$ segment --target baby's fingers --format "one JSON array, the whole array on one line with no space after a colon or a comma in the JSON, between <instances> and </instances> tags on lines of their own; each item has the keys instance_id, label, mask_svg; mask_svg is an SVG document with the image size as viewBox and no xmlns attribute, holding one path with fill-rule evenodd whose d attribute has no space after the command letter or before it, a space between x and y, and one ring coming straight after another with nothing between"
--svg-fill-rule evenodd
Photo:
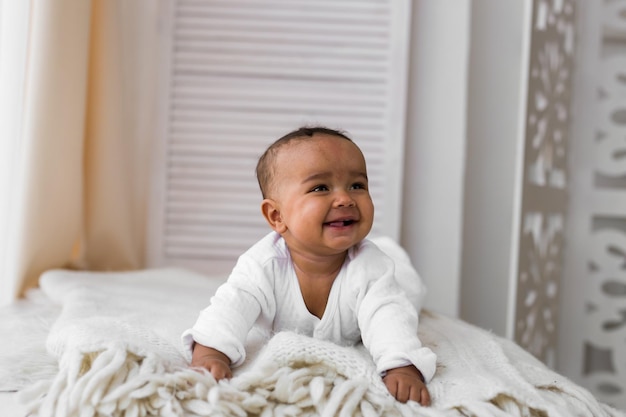
<instances>
[{"instance_id":1,"label":"baby's fingers","mask_svg":"<svg viewBox=\"0 0 626 417\"><path fill-rule=\"evenodd\" d=\"M396 400L400 402L405 403L410 400L420 402L421 394L419 388L409 383L405 380L401 378L387 378L385 381L387 388L391 394Z\"/></svg>"},{"instance_id":2,"label":"baby's fingers","mask_svg":"<svg viewBox=\"0 0 626 417\"><path fill-rule=\"evenodd\" d=\"M430 395L428 389L420 380L413 378L406 378L397 375L395 376L388 376L384 378L384 382L391 395L396 398L399 402L405 403L410 400L420 403L423 406L429 406L431 402Z\"/></svg>"},{"instance_id":3,"label":"baby's fingers","mask_svg":"<svg viewBox=\"0 0 626 417\"><path fill-rule=\"evenodd\" d=\"M401 401L398 397L398 385L399 385L397 380L392 378L386 378L383 380L389 392L396 400Z\"/></svg>"},{"instance_id":4,"label":"baby's fingers","mask_svg":"<svg viewBox=\"0 0 626 417\"><path fill-rule=\"evenodd\" d=\"M230 369L227 365L218 362L214 362L208 369L215 379L219 381L220 380L226 378L228 379L232 377L232 373Z\"/></svg>"},{"instance_id":5,"label":"baby's fingers","mask_svg":"<svg viewBox=\"0 0 626 417\"><path fill-rule=\"evenodd\" d=\"M410 400L418 402L423 406L429 406L431 403L429 392L426 387L422 385L423 386L412 386L410 394Z\"/></svg>"}]
</instances>

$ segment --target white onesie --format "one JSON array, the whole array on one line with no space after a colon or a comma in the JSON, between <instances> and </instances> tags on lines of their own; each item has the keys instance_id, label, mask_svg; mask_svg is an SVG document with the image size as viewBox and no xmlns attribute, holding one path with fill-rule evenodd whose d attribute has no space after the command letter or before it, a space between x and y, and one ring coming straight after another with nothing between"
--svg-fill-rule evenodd
<instances>
[{"instance_id":1,"label":"white onesie","mask_svg":"<svg viewBox=\"0 0 626 417\"><path fill-rule=\"evenodd\" d=\"M226 283L219 287L207 308L203 310L194 326L183 334L183 341L190 351L194 342L216 349L228 356L234 368L245 360L245 342L252 327L256 326L266 333L290 331L343 345L354 345L362 340L372 356L378 372L383 373L387 370L412 364L419 368L427 383L435 373L436 355L428 348L423 346L417 336L418 313L396 281L394 262L367 238L349 250L346 260L332 286L323 316L319 319L308 311L303 299L288 248L279 233L271 232L241 256Z\"/></svg>"}]
</instances>

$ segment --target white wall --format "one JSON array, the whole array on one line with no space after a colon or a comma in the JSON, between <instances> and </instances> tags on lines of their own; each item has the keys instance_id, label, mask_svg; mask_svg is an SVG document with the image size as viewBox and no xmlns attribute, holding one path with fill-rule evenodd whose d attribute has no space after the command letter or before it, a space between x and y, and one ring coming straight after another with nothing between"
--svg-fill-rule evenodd
<instances>
[{"instance_id":1,"label":"white wall","mask_svg":"<svg viewBox=\"0 0 626 417\"><path fill-rule=\"evenodd\" d=\"M426 307L456 317L459 313L463 196L463 181L465 165L467 74L469 43L470 1L452 0L418 0L413 3L408 105L403 214L401 241L429 289Z\"/></svg>"},{"instance_id":2,"label":"white wall","mask_svg":"<svg viewBox=\"0 0 626 417\"><path fill-rule=\"evenodd\" d=\"M505 2L498 0L463 1L449 0L435 2L423 0L414 2L413 13L404 194L402 242L429 289L426 307L454 316L458 316L503 335L507 335L507 311L510 307L511 275L515 260L516 207L519 203L519 170L524 150L520 149L523 112L528 25L531 1Z\"/></svg>"},{"instance_id":3,"label":"white wall","mask_svg":"<svg viewBox=\"0 0 626 417\"><path fill-rule=\"evenodd\" d=\"M514 255L518 220L514 215L519 206L521 181L518 177L523 157L522 139L519 133L525 94L522 90L525 86L526 50L525 39L529 1L515 2L503 2L499 0L482 0L472 2L471 47L469 70L467 166L465 182L465 207L463 240L461 300L461 317L504 336L512 329L507 324L507 311L512 303L509 298L512 268L517 266Z\"/></svg>"}]
</instances>

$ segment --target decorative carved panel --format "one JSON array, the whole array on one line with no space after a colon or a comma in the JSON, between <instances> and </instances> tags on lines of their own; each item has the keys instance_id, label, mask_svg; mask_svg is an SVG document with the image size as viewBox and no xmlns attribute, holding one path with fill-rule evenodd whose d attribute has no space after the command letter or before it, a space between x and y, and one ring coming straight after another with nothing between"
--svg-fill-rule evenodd
<instances>
[{"instance_id":1,"label":"decorative carved panel","mask_svg":"<svg viewBox=\"0 0 626 417\"><path fill-rule=\"evenodd\" d=\"M588 218L590 225L588 265L587 275L588 289L585 293L584 351L583 360L585 385L603 400L626 408L626 1L608 1L603 4L602 51L597 83L597 116L594 137L588 139L593 144L591 180L592 187L592 198L595 202Z\"/></svg>"},{"instance_id":2,"label":"decorative carved panel","mask_svg":"<svg viewBox=\"0 0 626 417\"><path fill-rule=\"evenodd\" d=\"M535 0L533 5L527 95L522 198L515 319L515 341L550 365L554 365L557 339L558 307L562 269L563 236L566 208L567 166L574 45L575 4L574 0Z\"/></svg>"},{"instance_id":3,"label":"decorative carved panel","mask_svg":"<svg viewBox=\"0 0 626 417\"><path fill-rule=\"evenodd\" d=\"M570 218L568 218L566 240L568 246L565 265L568 300L561 310L569 321L565 323L560 345L564 355L560 370L588 389L600 400L621 409L626 409L626 0L580 0L579 5L587 11L580 16L581 25L580 36L583 47L577 62L578 80L577 117L573 125L575 129L572 157L575 163L570 166L571 179L576 186L571 188Z\"/></svg>"}]
</instances>

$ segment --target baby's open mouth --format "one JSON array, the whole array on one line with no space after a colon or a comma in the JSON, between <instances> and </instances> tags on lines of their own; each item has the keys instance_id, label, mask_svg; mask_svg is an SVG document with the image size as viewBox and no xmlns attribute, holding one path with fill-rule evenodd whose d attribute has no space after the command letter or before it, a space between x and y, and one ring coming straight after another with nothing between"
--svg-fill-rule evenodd
<instances>
[{"instance_id":1,"label":"baby's open mouth","mask_svg":"<svg viewBox=\"0 0 626 417\"><path fill-rule=\"evenodd\" d=\"M356 222L353 220L339 220L341 221L336 221L325 223L327 225L333 227L343 227L352 225L352 224Z\"/></svg>"}]
</instances>

